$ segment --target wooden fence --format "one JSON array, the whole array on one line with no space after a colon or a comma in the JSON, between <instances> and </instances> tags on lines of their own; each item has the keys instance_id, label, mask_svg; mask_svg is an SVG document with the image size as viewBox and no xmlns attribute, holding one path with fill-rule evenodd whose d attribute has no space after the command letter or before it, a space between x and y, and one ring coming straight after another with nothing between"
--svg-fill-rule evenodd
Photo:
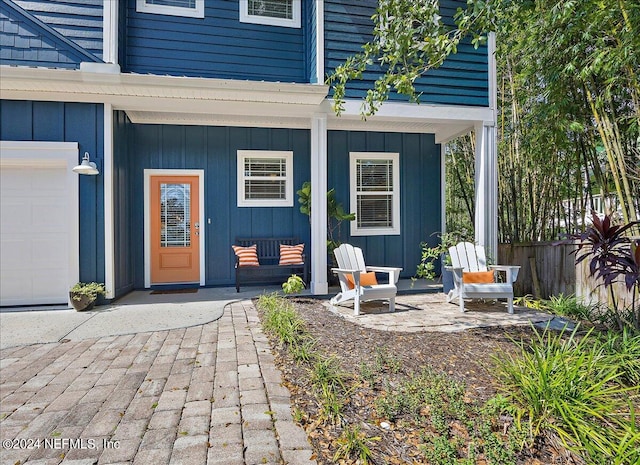
<instances>
[{"instance_id":1,"label":"wooden fence","mask_svg":"<svg viewBox=\"0 0 640 465\"><path fill-rule=\"evenodd\" d=\"M514 286L514 294L518 296L531 295L537 298L547 299L551 296L560 294L569 295L576 293L576 274L575 259L571 251L576 249L575 245L563 244L555 246L550 242L536 242L538 243L504 244L499 244L498 264L519 265L521 268L517 280Z\"/></svg>"},{"instance_id":2,"label":"wooden fence","mask_svg":"<svg viewBox=\"0 0 640 465\"><path fill-rule=\"evenodd\" d=\"M518 296L531 295L537 298L549 299L562 293L566 296L575 295L585 303L594 304L598 302L608 305L610 297L606 288L589 276L587 260L576 266L574 252L578 246L571 244L554 245L550 242L539 242L535 243L508 244L499 244L498 263L520 265L521 269L514 287L514 294ZM618 283L614 287L615 298L624 306L631 305L632 294L627 291L622 283Z\"/></svg>"}]
</instances>

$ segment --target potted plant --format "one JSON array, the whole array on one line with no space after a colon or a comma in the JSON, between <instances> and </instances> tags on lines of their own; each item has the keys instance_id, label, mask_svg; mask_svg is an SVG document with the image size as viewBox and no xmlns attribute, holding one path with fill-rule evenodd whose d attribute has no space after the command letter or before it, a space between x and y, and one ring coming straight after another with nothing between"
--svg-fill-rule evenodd
<instances>
[{"instance_id":1,"label":"potted plant","mask_svg":"<svg viewBox=\"0 0 640 465\"><path fill-rule=\"evenodd\" d=\"M420 244L422 254L420 263L417 265L416 274L416 278L424 278L430 280L435 280L437 276L436 273L436 261L440 260L441 270L440 276L443 286L443 291L446 295L454 288L452 271L445 270L445 266L451 265L451 259L448 252L449 248L464 240L464 234L457 232L450 233L443 233L438 235L440 242L434 246L430 246L426 241Z\"/></svg>"},{"instance_id":2,"label":"potted plant","mask_svg":"<svg viewBox=\"0 0 640 465\"><path fill-rule=\"evenodd\" d=\"M71 304L78 311L90 310L94 305L99 295L106 295L106 290L104 284L93 282L88 283L78 282L71 289L69 293Z\"/></svg>"}]
</instances>

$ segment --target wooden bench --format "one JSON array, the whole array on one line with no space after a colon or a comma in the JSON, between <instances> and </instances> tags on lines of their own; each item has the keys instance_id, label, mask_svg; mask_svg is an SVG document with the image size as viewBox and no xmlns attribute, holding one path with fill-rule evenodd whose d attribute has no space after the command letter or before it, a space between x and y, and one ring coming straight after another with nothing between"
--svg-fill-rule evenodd
<instances>
[{"instance_id":1,"label":"wooden bench","mask_svg":"<svg viewBox=\"0 0 640 465\"><path fill-rule=\"evenodd\" d=\"M257 253L260 266L239 266L239 260L236 255L235 275L236 273L236 290L240 293L240 283L262 284L277 282L282 283L293 274L301 274L306 287L308 284L308 263L303 252L303 263L294 265L279 265L280 249L280 244L289 245L296 245L301 244L297 238L289 237L284 238L236 238L235 244L243 247L247 247L257 244Z\"/></svg>"}]
</instances>

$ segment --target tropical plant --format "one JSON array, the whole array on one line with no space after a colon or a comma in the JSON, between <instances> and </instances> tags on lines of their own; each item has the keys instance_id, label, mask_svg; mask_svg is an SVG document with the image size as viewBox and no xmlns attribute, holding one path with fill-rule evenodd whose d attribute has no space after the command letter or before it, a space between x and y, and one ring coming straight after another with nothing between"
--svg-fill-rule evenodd
<instances>
[{"instance_id":1,"label":"tropical plant","mask_svg":"<svg viewBox=\"0 0 640 465\"><path fill-rule=\"evenodd\" d=\"M621 281L632 294L631 313L631 322L619 317L618 323L621 330L626 322L640 331L640 305L636 305L640 291L640 241L632 239L625 234L640 221L636 221L623 225L614 225L609 214L601 218L592 211L592 224L582 233L569 236L571 240L579 240L578 247L576 251L576 265L588 259L589 274L593 277L600 280L608 290L614 310L618 310L618 300L615 293L614 284Z\"/></svg>"},{"instance_id":2,"label":"tropical plant","mask_svg":"<svg viewBox=\"0 0 640 465\"><path fill-rule=\"evenodd\" d=\"M332 251L340 245L341 229L341 225L343 221L351 221L355 220L355 214L346 212L342 204L336 200L336 196L335 189L331 188L327 193L327 247L329 256L332 257ZM311 183L307 180L297 192L300 205L300 212L311 217Z\"/></svg>"}]
</instances>

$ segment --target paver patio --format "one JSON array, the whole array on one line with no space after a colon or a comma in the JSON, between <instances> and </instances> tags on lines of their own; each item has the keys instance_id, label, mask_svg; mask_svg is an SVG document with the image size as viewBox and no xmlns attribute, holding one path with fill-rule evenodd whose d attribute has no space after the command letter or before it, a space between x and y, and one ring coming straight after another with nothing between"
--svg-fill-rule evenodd
<instances>
[{"instance_id":1,"label":"paver patio","mask_svg":"<svg viewBox=\"0 0 640 465\"><path fill-rule=\"evenodd\" d=\"M212 323L186 328L98 338L62 343L38 344L0 350L0 437L2 441L1 464L114 464L118 463L151 464L255 464L272 463L309 464L312 451L303 430L292 421L289 393L281 384L281 374L275 366L266 336L262 332L256 311L249 300L228 305L220 319Z\"/></svg>"}]
</instances>

